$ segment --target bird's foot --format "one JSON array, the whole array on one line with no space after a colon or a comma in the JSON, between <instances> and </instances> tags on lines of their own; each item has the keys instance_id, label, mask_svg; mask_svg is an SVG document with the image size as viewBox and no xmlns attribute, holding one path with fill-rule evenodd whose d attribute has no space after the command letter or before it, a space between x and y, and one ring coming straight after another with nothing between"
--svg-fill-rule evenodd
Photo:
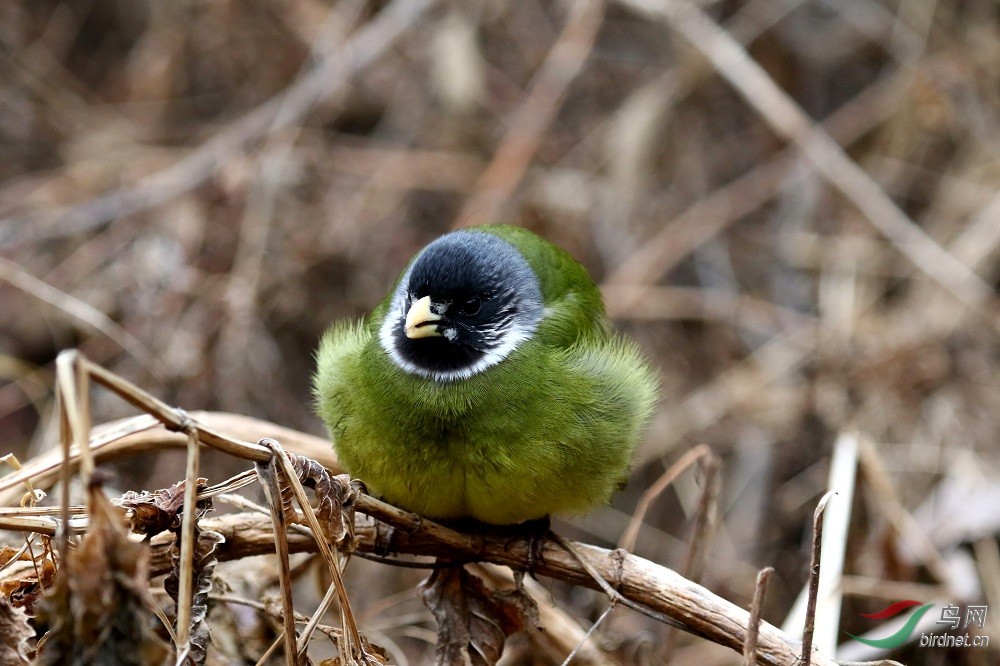
<instances>
[{"instance_id":1,"label":"bird's foot","mask_svg":"<svg viewBox=\"0 0 1000 666\"><path fill-rule=\"evenodd\" d=\"M550 532L551 523L549 515L544 517L510 525L499 525L487 523L469 518L439 521L453 529L469 534L476 534L505 539L504 547L507 551L519 540L527 540L527 558L525 566L525 571L534 578L537 565L543 561L544 548Z\"/></svg>"},{"instance_id":2,"label":"bird's foot","mask_svg":"<svg viewBox=\"0 0 1000 666\"><path fill-rule=\"evenodd\" d=\"M513 535L508 539L507 548L516 538L526 538L528 547L527 552L526 572L533 578L537 579L536 568L543 560L545 545L551 531L551 521L548 515L541 518L527 521L513 527L524 531L519 535Z\"/></svg>"},{"instance_id":3,"label":"bird's foot","mask_svg":"<svg viewBox=\"0 0 1000 666\"><path fill-rule=\"evenodd\" d=\"M373 551L378 557L387 558L392 551L392 541L397 528L377 520L375 522L375 538Z\"/></svg>"}]
</instances>

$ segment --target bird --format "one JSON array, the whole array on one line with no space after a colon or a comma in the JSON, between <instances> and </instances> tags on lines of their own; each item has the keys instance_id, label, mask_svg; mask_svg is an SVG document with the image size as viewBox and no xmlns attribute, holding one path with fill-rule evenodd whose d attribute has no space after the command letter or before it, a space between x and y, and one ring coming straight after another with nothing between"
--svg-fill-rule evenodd
<instances>
[{"instance_id":1,"label":"bird","mask_svg":"<svg viewBox=\"0 0 1000 666\"><path fill-rule=\"evenodd\" d=\"M429 243L408 263L389 294L364 319L334 323L322 337L317 350L313 389L317 412L326 425L338 457L350 475L363 481L371 494L397 506L432 519L467 519L497 526L517 525L558 515L579 515L608 502L614 490L625 483L634 451L646 427L660 388L657 376L634 342L612 331L600 291L581 264L566 251L524 228L502 225L484 225L450 232Z\"/></svg>"}]
</instances>

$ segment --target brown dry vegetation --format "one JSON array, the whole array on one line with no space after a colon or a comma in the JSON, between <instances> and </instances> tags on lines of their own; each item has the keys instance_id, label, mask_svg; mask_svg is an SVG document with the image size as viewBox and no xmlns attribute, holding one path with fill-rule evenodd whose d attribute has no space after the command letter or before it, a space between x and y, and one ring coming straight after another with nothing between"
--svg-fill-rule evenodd
<instances>
[{"instance_id":1,"label":"brown dry vegetation","mask_svg":"<svg viewBox=\"0 0 1000 666\"><path fill-rule=\"evenodd\" d=\"M861 617L902 598L947 605L990 605L982 633L995 639L992 649L901 648L890 656L912 664L995 664L1000 643L1000 308L996 297L1000 274L1000 10L994 0L756 0L700 3L704 16L680 0L486 2L270 0L164 3L123 0L18 0L0 4L0 446L25 462L59 446L53 387L57 352L71 347L173 406L248 415L321 436L308 391L313 347L331 321L365 313L384 295L404 262L425 243L455 226L500 221L526 226L570 250L605 289L609 311L663 372L663 398L629 484L608 508L554 525L564 536L605 546L617 544L643 492L685 451L702 442L721 458L717 525L692 537L705 558L688 556L704 476L688 471L651 503L633 552L693 576L722 597L749 607L758 569L775 567L762 617L780 626L807 580L812 512L826 489L834 441L860 441L861 459L853 496L830 500L850 504L837 642L880 626ZM397 659L422 664L434 655L435 624L414 590L425 573L354 560L345 581L362 633ZM260 656L281 628L275 562L265 559L218 565L215 588L231 601L212 606L210 663ZM619 662L738 663L737 654L618 606L595 633L606 659ZM117 491L165 488L186 476L183 455L135 454L108 463ZM608 607L605 595L541 578L563 612L587 627ZM297 612L311 613L326 587L324 566L292 556ZM214 452L203 456L200 473L213 484L249 467L247 461ZM529 630L507 643L510 662L552 660ZM92 392L95 424L136 413L104 390ZM122 590L138 586L135 561L127 561ZM0 627L24 624L3 602Z\"/></svg>"}]
</instances>

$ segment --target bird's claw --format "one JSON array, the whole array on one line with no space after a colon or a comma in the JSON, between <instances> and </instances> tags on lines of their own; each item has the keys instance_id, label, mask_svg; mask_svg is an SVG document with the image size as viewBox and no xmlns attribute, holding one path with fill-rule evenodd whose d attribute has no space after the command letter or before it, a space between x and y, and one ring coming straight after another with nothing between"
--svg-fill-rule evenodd
<instances>
[{"instance_id":1,"label":"bird's claw","mask_svg":"<svg viewBox=\"0 0 1000 666\"><path fill-rule=\"evenodd\" d=\"M396 528L380 521L375 521L375 530L374 553L384 558L389 556L392 551L392 541L396 532Z\"/></svg>"},{"instance_id":2,"label":"bird's claw","mask_svg":"<svg viewBox=\"0 0 1000 666\"><path fill-rule=\"evenodd\" d=\"M516 540L524 538L527 542L526 572L537 581L536 570L538 565L543 562L545 545L550 532L551 523L549 515L539 519L530 520L513 527L519 533L511 534L508 538L504 548L509 549Z\"/></svg>"}]
</instances>

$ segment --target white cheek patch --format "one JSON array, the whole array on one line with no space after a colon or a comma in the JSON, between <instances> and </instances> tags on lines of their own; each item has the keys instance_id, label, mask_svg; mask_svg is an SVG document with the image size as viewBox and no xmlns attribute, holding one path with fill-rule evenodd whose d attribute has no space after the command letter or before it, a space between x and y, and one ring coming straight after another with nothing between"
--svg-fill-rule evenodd
<instances>
[{"instance_id":1,"label":"white cheek patch","mask_svg":"<svg viewBox=\"0 0 1000 666\"><path fill-rule=\"evenodd\" d=\"M454 342L457 337L457 331L453 328L447 328L442 330L442 334L448 341Z\"/></svg>"},{"instance_id":2,"label":"white cheek patch","mask_svg":"<svg viewBox=\"0 0 1000 666\"><path fill-rule=\"evenodd\" d=\"M511 328L501 334L499 338L500 344L486 354L470 367L455 371L436 374L444 375L443 380L460 379L468 378L497 364L503 360L519 347L521 343L527 340L533 335L537 325L532 325L529 329L515 323ZM442 377L435 377L441 381Z\"/></svg>"},{"instance_id":3,"label":"white cheek patch","mask_svg":"<svg viewBox=\"0 0 1000 666\"><path fill-rule=\"evenodd\" d=\"M406 371L441 382L447 382L466 379L486 370L502 361L533 335L537 325L533 325L529 328L514 323L508 330L500 334L498 346L487 352L473 364L459 369L442 371L431 371L416 366L399 358L397 354L391 354L396 362Z\"/></svg>"},{"instance_id":4,"label":"white cheek patch","mask_svg":"<svg viewBox=\"0 0 1000 666\"><path fill-rule=\"evenodd\" d=\"M395 348L394 339L394 329L398 326L402 326L405 319L405 306L408 296L405 286L409 281L410 269L401 278L387 313L379 331L380 346L389 354L398 367L405 369L406 361L400 357Z\"/></svg>"},{"instance_id":5,"label":"white cheek patch","mask_svg":"<svg viewBox=\"0 0 1000 666\"><path fill-rule=\"evenodd\" d=\"M390 356L396 364L398 366L406 370L409 363L399 355L395 347L394 336L394 328L403 326L404 319L404 315L401 308L397 308L397 299L394 299L393 303L379 331L379 337L380 345Z\"/></svg>"}]
</instances>

